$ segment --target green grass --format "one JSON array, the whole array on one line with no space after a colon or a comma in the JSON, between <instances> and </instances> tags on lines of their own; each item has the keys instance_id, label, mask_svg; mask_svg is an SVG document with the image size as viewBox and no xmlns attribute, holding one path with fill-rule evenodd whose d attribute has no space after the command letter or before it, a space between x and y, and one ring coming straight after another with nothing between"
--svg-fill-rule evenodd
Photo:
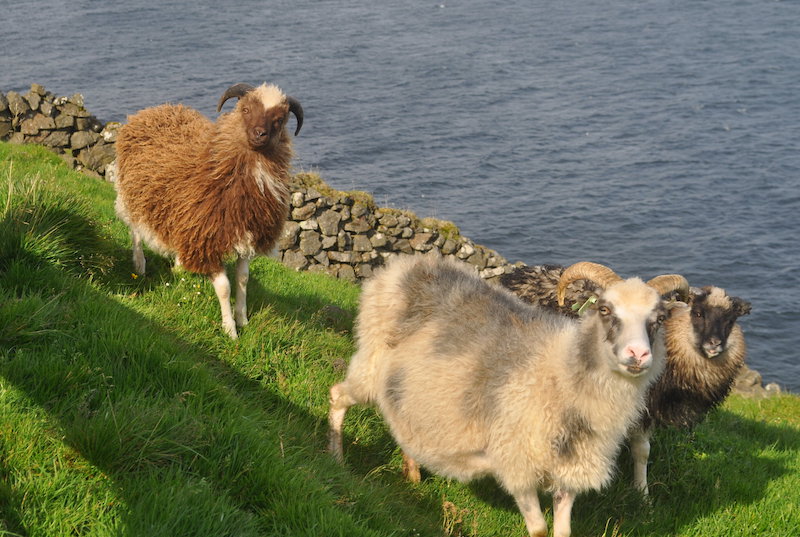
<instances>
[{"instance_id":1,"label":"green grass","mask_svg":"<svg viewBox=\"0 0 800 537\"><path fill-rule=\"evenodd\" d=\"M305 536L524 535L524 524L512 501L489 479L467 485L429 476L416 486L400 479L400 455L375 411L354 407L346 422L346 467L336 466L325 452L327 388L342 377L352 348L352 320L357 307L358 287L323 275L292 272L268 258L253 262L249 299L252 319L235 342L221 331L218 305L210 284L201 277L171 270L168 262L150 254L147 277L133 278L127 230L114 216L112 186L73 172L42 147L0 145L0 536L122 535L143 536ZM574 535L689 536L800 535L800 397L784 396L758 402L735 397L693 432L660 431L653 440L650 500L645 500L630 487L630 457L622 451L619 476L607 490L578 497L573 513Z\"/></svg>"}]
</instances>

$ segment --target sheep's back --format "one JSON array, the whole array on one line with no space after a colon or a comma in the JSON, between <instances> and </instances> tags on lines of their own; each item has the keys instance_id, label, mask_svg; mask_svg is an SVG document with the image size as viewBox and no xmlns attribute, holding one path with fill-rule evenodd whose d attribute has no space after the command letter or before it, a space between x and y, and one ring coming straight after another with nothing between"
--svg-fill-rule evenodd
<instances>
[{"instance_id":1,"label":"sheep's back","mask_svg":"<svg viewBox=\"0 0 800 537\"><path fill-rule=\"evenodd\" d=\"M190 209L184 206L191 196L186 195L196 186L197 164L204 150L213 124L198 112L180 105L163 105L143 110L129 117L127 123L120 128L116 145L119 174L115 185L121 202L126 207L128 216L134 224L146 224L166 244L170 244L169 230L173 228L175 216Z\"/></svg>"},{"instance_id":2,"label":"sheep's back","mask_svg":"<svg viewBox=\"0 0 800 537\"><path fill-rule=\"evenodd\" d=\"M571 387L572 371L561 363L578 330L571 320L525 304L506 291L489 286L457 264L426 258L397 261L365 285L357 328L359 351L353 359L361 361L356 368L370 368L373 385L378 405L400 447L432 471L460 479L470 479L486 473L496 474L509 489L520 485L517 479L542 483L561 475L585 489L601 487L609 473L608 457L616 452L616 443L607 441L599 448L589 439L580 439L583 417L571 401L576 396ZM567 435L561 457L554 455L553 443ZM595 455L584 464L580 462L585 448ZM572 411L577 417L563 429ZM598 449L604 453L601 465L596 454ZM617 433L620 438L626 427L622 425Z\"/></svg>"}]
</instances>

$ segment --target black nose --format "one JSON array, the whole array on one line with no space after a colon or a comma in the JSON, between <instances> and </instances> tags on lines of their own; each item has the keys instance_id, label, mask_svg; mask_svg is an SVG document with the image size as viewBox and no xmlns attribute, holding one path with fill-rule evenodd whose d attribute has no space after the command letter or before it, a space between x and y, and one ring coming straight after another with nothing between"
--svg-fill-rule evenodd
<instances>
[{"instance_id":1,"label":"black nose","mask_svg":"<svg viewBox=\"0 0 800 537\"><path fill-rule=\"evenodd\" d=\"M253 129L254 135L258 137L263 137L267 135L267 131L265 129L258 127L257 127Z\"/></svg>"}]
</instances>

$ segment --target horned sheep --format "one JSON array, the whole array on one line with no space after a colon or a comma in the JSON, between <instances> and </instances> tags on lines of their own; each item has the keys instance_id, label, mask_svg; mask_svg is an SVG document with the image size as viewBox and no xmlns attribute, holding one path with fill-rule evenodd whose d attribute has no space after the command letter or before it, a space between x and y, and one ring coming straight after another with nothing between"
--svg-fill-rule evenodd
<instances>
[{"instance_id":1,"label":"horned sheep","mask_svg":"<svg viewBox=\"0 0 800 537\"><path fill-rule=\"evenodd\" d=\"M662 372L665 350L660 326L671 311L660 295L671 289L689 287L683 278L666 275L648 285L637 278L623 280L610 269L593 263L579 263L564 272L562 286L577 278L590 278L601 288L600 307L578 321L526 304L504 288L487 284L465 264L428 255L399 257L364 284L356 326L357 346L344 381L330 387L330 451L337 460L343 461L342 426L347 409L354 404L377 404L394 437L409 458L436 473L465 481L491 474L513 496L524 517L530 536L546 536L548 527L539 506L538 489L554 492L554 534L559 537L570 535L570 513L576 493L602 487L609 481L620 443L642 409L646 387Z\"/></svg>"},{"instance_id":2,"label":"horned sheep","mask_svg":"<svg viewBox=\"0 0 800 537\"><path fill-rule=\"evenodd\" d=\"M119 132L116 147L118 168L116 211L132 232L134 271L145 274L142 241L162 255L175 255L176 265L210 277L220 304L223 329L233 338L237 337L237 328L247 324L246 292L251 258L272 251L287 218L289 207L289 167L293 153L291 139L285 129L290 112L297 118L296 136L303 124L303 110L299 102L273 85L236 84L227 89L218 102L217 112L229 98L239 98L233 112L223 114L213 122L195 110L184 106L167 104L143 110L131 116ZM231 310L231 290L224 264L227 257L237 256L235 315Z\"/></svg>"},{"instance_id":3,"label":"horned sheep","mask_svg":"<svg viewBox=\"0 0 800 537\"><path fill-rule=\"evenodd\" d=\"M729 295L720 287L709 286L701 288L692 287L687 296L688 308L669 318L664 325L667 359L664 372L648 389L646 410L631 431L630 442L634 468L634 485L647 494L647 467L650 451L650 441L654 428L667 426L689 429L701 422L709 412L720 404L730 392L736 378L745 363L746 349L744 335L736 319L752 310L750 303L740 298ZM577 310L597 293L593 282L575 281L567 287L565 305L559 306L557 300L557 287L565 268L557 265L539 265L518 268L500 279L500 283L525 301L574 317L578 316Z\"/></svg>"}]
</instances>

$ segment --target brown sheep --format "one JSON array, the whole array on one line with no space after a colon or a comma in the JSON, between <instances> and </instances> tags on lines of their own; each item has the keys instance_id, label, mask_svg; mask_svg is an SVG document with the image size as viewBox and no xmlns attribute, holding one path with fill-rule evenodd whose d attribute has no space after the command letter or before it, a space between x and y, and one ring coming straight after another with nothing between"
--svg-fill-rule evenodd
<instances>
[{"instance_id":1,"label":"brown sheep","mask_svg":"<svg viewBox=\"0 0 800 537\"><path fill-rule=\"evenodd\" d=\"M214 123L195 110L184 106L167 104L143 110L131 116L119 132L116 145L118 170L116 212L131 229L134 266L138 274L146 273L142 241L162 255L175 256L176 265L211 278L220 303L223 329L233 338L237 337L237 328L247 324L246 293L250 261L254 256L268 254L273 248L287 218L289 207L289 167L293 154L291 138L285 129L290 112L297 118L296 136L303 124L303 111L298 101L286 95L275 85L251 86L247 84L236 84L225 91L218 103L218 112L229 98L239 98L233 112L220 115ZM231 290L224 264L227 257L237 256L235 322L230 303Z\"/></svg>"}]
</instances>

